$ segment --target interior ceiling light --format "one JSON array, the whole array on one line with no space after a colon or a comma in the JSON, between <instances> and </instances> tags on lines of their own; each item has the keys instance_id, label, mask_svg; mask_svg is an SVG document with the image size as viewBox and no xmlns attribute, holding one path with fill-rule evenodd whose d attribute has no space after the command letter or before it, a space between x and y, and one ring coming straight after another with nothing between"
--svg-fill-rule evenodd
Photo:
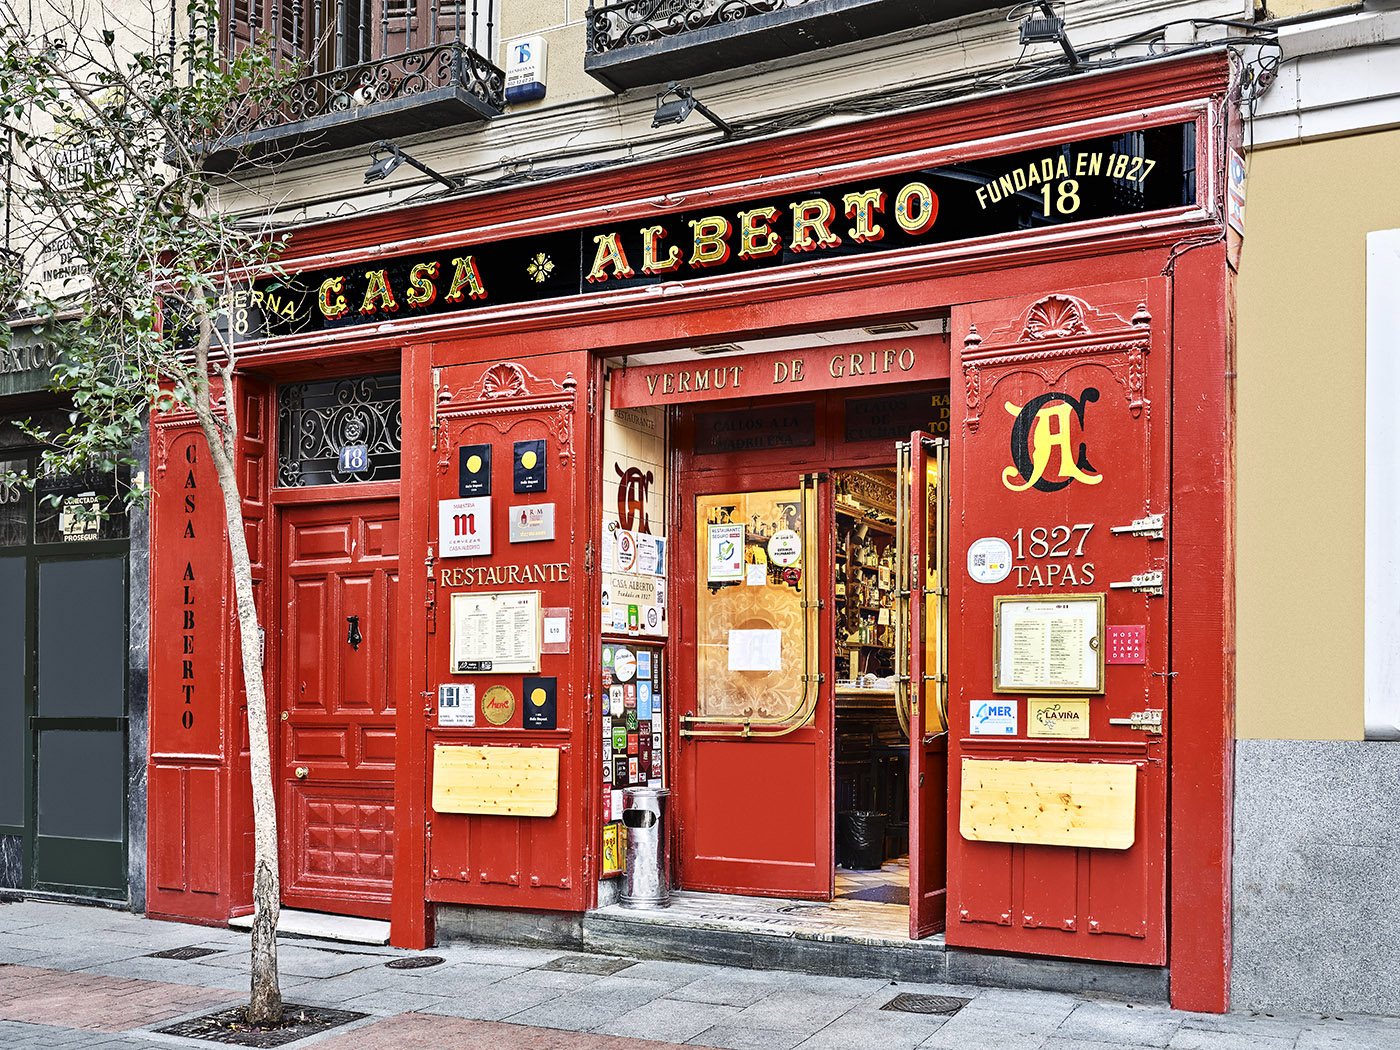
<instances>
[{"instance_id":1,"label":"interior ceiling light","mask_svg":"<svg viewBox=\"0 0 1400 1050\"><path fill-rule=\"evenodd\" d=\"M891 322L862 328L865 333L874 336L889 335L904 332L916 331L918 326L909 322Z\"/></svg>"},{"instance_id":2,"label":"interior ceiling light","mask_svg":"<svg viewBox=\"0 0 1400 1050\"><path fill-rule=\"evenodd\" d=\"M697 111L722 131L725 138L732 137L735 129L727 122L715 114L694 96L690 89L673 82L657 98L657 106L652 126L654 128L681 123L686 120L692 111Z\"/></svg>"},{"instance_id":3,"label":"interior ceiling light","mask_svg":"<svg viewBox=\"0 0 1400 1050\"><path fill-rule=\"evenodd\" d=\"M1039 0L1014 9L1012 14L1028 8L1033 10L1020 24L1019 31L1020 42L1023 46L1035 43L1059 43L1064 51L1071 69L1079 69L1080 60L1066 33L1064 17L1056 13L1049 0ZM1039 10L1039 16L1034 13L1035 9Z\"/></svg>"},{"instance_id":4,"label":"interior ceiling light","mask_svg":"<svg viewBox=\"0 0 1400 1050\"><path fill-rule=\"evenodd\" d=\"M369 184L384 179L404 163L424 173L451 189L461 189L461 182L443 175L409 155L396 145L386 140L380 140L370 147L372 162L364 176L364 183Z\"/></svg>"},{"instance_id":5,"label":"interior ceiling light","mask_svg":"<svg viewBox=\"0 0 1400 1050\"><path fill-rule=\"evenodd\" d=\"M716 344L693 348L692 352L697 355L710 355L724 353L740 352L743 348L738 345L733 343L726 343L724 344Z\"/></svg>"}]
</instances>

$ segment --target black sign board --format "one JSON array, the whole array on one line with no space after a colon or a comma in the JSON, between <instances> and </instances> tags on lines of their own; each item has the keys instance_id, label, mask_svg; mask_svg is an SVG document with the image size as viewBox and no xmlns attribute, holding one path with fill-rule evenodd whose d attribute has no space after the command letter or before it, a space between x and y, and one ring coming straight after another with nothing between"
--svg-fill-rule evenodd
<instances>
[{"instance_id":1,"label":"black sign board","mask_svg":"<svg viewBox=\"0 0 1400 1050\"><path fill-rule=\"evenodd\" d=\"M1178 123L892 174L594 227L461 246L267 280L227 297L226 336L235 341L463 311L479 307L533 301L814 262L818 258L865 255L1191 205L1196 202L1195 123Z\"/></svg>"},{"instance_id":2,"label":"black sign board","mask_svg":"<svg viewBox=\"0 0 1400 1050\"><path fill-rule=\"evenodd\" d=\"M491 483L492 445L487 444L462 445L459 449L459 498L491 495Z\"/></svg>"},{"instance_id":3,"label":"black sign board","mask_svg":"<svg viewBox=\"0 0 1400 1050\"><path fill-rule=\"evenodd\" d=\"M717 454L813 446L815 442L815 405L811 402L764 408L747 408L740 410L712 413L698 413L695 417L695 454Z\"/></svg>"},{"instance_id":4,"label":"black sign board","mask_svg":"<svg viewBox=\"0 0 1400 1050\"><path fill-rule=\"evenodd\" d=\"M848 398L845 403L845 438L846 442L907 440L914 431L923 431L937 437L947 437L949 433L949 396L947 383L942 383L933 389L915 393L865 398Z\"/></svg>"},{"instance_id":5,"label":"black sign board","mask_svg":"<svg viewBox=\"0 0 1400 1050\"><path fill-rule=\"evenodd\" d=\"M522 726L526 729L537 729L552 730L557 727L557 678L526 676L523 680Z\"/></svg>"},{"instance_id":6,"label":"black sign board","mask_svg":"<svg viewBox=\"0 0 1400 1050\"><path fill-rule=\"evenodd\" d=\"M547 479L546 441L541 439L514 442L513 464L514 493L533 493L547 491Z\"/></svg>"}]
</instances>

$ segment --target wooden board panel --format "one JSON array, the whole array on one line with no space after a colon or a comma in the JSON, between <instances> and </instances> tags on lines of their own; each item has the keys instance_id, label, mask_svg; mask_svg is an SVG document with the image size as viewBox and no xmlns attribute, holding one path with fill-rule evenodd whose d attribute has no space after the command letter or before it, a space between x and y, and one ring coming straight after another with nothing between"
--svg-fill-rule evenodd
<instances>
[{"instance_id":1,"label":"wooden board panel","mask_svg":"<svg viewBox=\"0 0 1400 1050\"><path fill-rule=\"evenodd\" d=\"M545 817L554 816L558 809L559 751L555 748L534 748L436 745L434 751L432 807L438 813L458 813Z\"/></svg>"},{"instance_id":2,"label":"wooden board panel","mask_svg":"<svg viewBox=\"0 0 1400 1050\"><path fill-rule=\"evenodd\" d=\"M1134 843L1137 766L1119 763L1037 762L963 759L960 830L963 837L972 840L1117 849L1126 849Z\"/></svg>"}]
</instances>

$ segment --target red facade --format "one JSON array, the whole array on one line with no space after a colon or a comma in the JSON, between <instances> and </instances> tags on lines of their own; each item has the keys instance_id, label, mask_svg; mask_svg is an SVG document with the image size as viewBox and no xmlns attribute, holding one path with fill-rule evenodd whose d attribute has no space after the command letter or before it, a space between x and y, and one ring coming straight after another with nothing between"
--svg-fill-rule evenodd
<instances>
[{"instance_id":1,"label":"red facade","mask_svg":"<svg viewBox=\"0 0 1400 1050\"><path fill-rule=\"evenodd\" d=\"M298 233L290 268L315 273L348 257L481 255L493 241L644 223L668 203L705 188L714 207L871 181L912 170L1154 127L1189 126L1195 203L978 238L824 255L820 227L797 264L627 286L614 258L580 294L498 303L483 269L483 294L415 319L280 336L244 346L234 394L244 413L244 504L267 641L265 660L280 802L284 900L292 906L392 918L394 944L427 946L439 903L579 913L598 903L602 704L594 683L602 625L594 560L601 548L603 361L645 351L851 328L907 318L949 317L947 363L928 374L949 376L947 595L949 733L914 747L910 829L919 874L910 927L921 936L945 919L949 946L1170 966L1174 1005L1218 1011L1228 1005L1230 759L1232 736L1229 356L1231 277L1221 236L1220 186L1228 113L1225 58L1211 55L954 106L493 194L324 224ZM149 911L214 924L250 908L251 822L236 645L216 481L194 422L175 416L152 424L153 517ZM828 896L831 876L829 696L821 693L811 723L777 742L666 736L673 802L684 832L672 848L682 886ZM1035 687L1004 692L993 679L996 597L1103 594L1103 620L1134 662L1105 662L1099 689L1085 689L1087 734L1055 739L971 732L975 704L1005 701L1030 720ZM558 682L554 728L526 728L520 707L466 727L435 718L439 686L471 680L451 670L453 597L525 588L547 608L568 610L568 651L544 651L537 672ZM277 485L276 385L315 376L396 373L402 378L401 477L340 487ZM822 438L792 455L687 461L685 413L707 400L768 407L790 402L770 389L698 389L673 415L669 719L684 715L695 541L685 502L710 490L799 488L802 474L893 459L893 448ZM1035 765L1129 771L1134 803L1112 846L1043 844L966 834L970 774ZM482 745L558 751L558 813L548 817L439 812L433 807L435 749ZM444 557L439 504L460 497L459 449L487 445L496 464L489 556ZM508 545L512 455L520 441L544 446L553 538ZM744 784L771 777L811 786L768 813L783 832L708 842L694 830L755 800ZM976 583L965 570L969 546L987 536L1021 544L1003 584ZM887 395L907 384L894 356L877 375L862 361L858 389ZM1162 537L1112 530L1161 513ZM856 372L831 366L827 391L856 389ZM831 536L830 508L817 498L816 534ZM524 675L498 675L499 680L520 698ZM827 547L814 553L818 572L831 568ZM815 395L820 422L835 393Z\"/></svg>"}]
</instances>

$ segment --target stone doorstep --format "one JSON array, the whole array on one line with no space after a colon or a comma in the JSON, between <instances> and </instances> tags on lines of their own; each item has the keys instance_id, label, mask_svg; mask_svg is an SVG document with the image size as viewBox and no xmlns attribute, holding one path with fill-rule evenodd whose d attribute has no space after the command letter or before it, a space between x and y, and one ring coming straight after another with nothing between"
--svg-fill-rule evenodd
<instances>
[{"instance_id":1,"label":"stone doorstep","mask_svg":"<svg viewBox=\"0 0 1400 1050\"><path fill-rule=\"evenodd\" d=\"M381 946L389 943L390 923L385 921L282 908L280 912L278 934L356 944ZM231 918L228 925L233 929L252 930L253 914Z\"/></svg>"}]
</instances>

